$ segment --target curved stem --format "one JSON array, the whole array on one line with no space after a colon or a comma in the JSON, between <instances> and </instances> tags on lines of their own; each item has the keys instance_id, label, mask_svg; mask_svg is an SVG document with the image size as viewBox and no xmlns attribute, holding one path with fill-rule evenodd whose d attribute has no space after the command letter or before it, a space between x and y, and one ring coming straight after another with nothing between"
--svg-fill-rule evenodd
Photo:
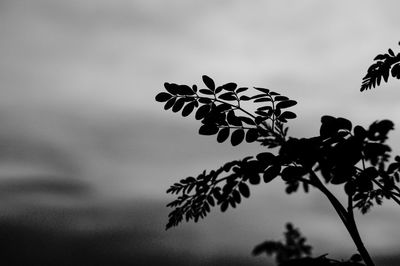
<instances>
[{"instance_id":1,"label":"curved stem","mask_svg":"<svg viewBox=\"0 0 400 266\"><path fill-rule=\"evenodd\" d=\"M349 205L347 211L339 201L326 187L320 180L316 174L312 171L310 171L310 178L314 186L320 190L328 199L341 219L343 223L350 235L359 252L367 266L375 266L375 265L370 256L362 241L357 228L354 218L352 202L352 197L349 198Z\"/></svg>"},{"instance_id":2,"label":"curved stem","mask_svg":"<svg viewBox=\"0 0 400 266\"><path fill-rule=\"evenodd\" d=\"M348 195L348 221L353 230L352 229L353 233L352 238L355 243L360 254L363 258L364 262L368 265L374 265L374 263L371 258L368 252L363 243L356 224L354 216L353 207L353 199L352 195Z\"/></svg>"}]
</instances>

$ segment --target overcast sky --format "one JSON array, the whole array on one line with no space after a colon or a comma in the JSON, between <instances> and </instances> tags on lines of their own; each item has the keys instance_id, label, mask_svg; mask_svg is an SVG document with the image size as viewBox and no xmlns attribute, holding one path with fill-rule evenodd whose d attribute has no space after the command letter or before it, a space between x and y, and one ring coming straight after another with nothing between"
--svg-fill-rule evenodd
<instances>
[{"instance_id":1,"label":"overcast sky","mask_svg":"<svg viewBox=\"0 0 400 266\"><path fill-rule=\"evenodd\" d=\"M372 91L359 93L361 80L376 54L384 52L390 47L398 51L400 21L398 1L263 1L259 0L249 1L140 0L132 1L81 0L65 1L39 0L2 0L0 4L0 115L1 122L0 141L3 150L0 174L3 178L34 175L52 175L87 184L103 197L115 198L164 199L167 186L181 178L258 151L258 147L241 145L234 149L226 145L217 145L213 137L197 136L197 122L163 110L162 106L154 101L154 96L163 89L164 81L199 85L203 73L213 77L217 83L236 82L243 86L263 86L282 93L300 102L295 109L299 118L291 124L292 133L307 136L317 133L320 115L327 114L345 116L365 126L377 119L391 118L397 125L400 121L399 81L393 80ZM399 241L391 232L400 219L396 216L387 222L388 226L377 233L383 240L370 244L375 248L382 250ZM273 229L280 230L282 223L290 219L283 210L275 220ZM397 151L400 137L399 131L391 135ZM264 225L253 222L256 229L249 235L256 236ZM282 190L275 190L272 197L286 199ZM295 218L307 229L307 220L299 215ZM374 227L371 221L365 228Z\"/></svg>"}]
</instances>

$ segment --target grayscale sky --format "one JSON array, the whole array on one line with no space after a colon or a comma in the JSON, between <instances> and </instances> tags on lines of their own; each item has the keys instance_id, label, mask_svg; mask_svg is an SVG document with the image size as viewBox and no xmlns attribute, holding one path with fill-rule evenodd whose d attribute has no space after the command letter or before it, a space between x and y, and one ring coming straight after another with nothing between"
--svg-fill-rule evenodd
<instances>
[{"instance_id":1,"label":"grayscale sky","mask_svg":"<svg viewBox=\"0 0 400 266\"><path fill-rule=\"evenodd\" d=\"M372 91L359 93L361 80L376 54L384 52L390 47L398 51L400 21L398 1L285 1L262 1L126 0L81 0L63 1L41 0L1 0L0 5L0 187L1 206L6 217L19 217L33 207L38 209L35 215L65 209L72 211L64 230L88 230L92 228L145 228L149 235L140 236L133 246L142 243L150 250L155 241L173 250L186 249L191 254L198 253L207 257L233 249L247 256L254 245L269 237L279 237L285 222L292 221L309 237L310 242L322 246L320 252L339 253L350 254L353 247L344 229L319 193L286 196L280 182L255 189L252 197L235 210L222 215L215 211L205 220L196 225L186 225L168 232L163 231L167 211L164 207L171 198L164 194L168 186L180 178L219 166L225 162L258 152L260 148L254 145L240 145L234 148L216 143L215 138L197 135L198 125L195 120L164 111L153 97L162 90L164 81L189 84L201 84L201 75L207 74L220 83L233 81L243 86L267 87L297 100L299 104L294 109L299 118L290 124L292 135L305 136L316 134L321 116L325 114L349 117L353 122L366 126L377 119L388 118L398 124L400 120L400 82L393 80ZM400 234L396 228L400 219L400 211L387 204L362 217L361 230L373 254L393 253L400 242ZM100 208L105 214L97 218L75 210L81 208ZM400 130L391 134L394 151L399 152ZM108 212L115 213L116 219L110 219Z\"/></svg>"}]
</instances>

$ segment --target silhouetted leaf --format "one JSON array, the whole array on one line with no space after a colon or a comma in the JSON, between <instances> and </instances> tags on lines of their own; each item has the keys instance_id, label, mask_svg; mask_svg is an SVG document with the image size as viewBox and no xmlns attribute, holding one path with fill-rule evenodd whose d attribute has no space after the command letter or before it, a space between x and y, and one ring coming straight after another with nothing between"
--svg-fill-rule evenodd
<instances>
[{"instance_id":1,"label":"silhouetted leaf","mask_svg":"<svg viewBox=\"0 0 400 266\"><path fill-rule=\"evenodd\" d=\"M217 141L220 143L224 142L229 137L229 133L230 131L229 127L225 127L227 128L222 128L219 132L217 136Z\"/></svg>"},{"instance_id":2,"label":"silhouetted leaf","mask_svg":"<svg viewBox=\"0 0 400 266\"><path fill-rule=\"evenodd\" d=\"M302 167L298 166L288 166L283 170L281 174L282 180L286 181L297 180L301 177L306 174L305 170Z\"/></svg>"},{"instance_id":3,"label":"silhouetted leaf","mask_svg":"<svg viewBox=\"0 0 400 266\"><path fill-rule=\"evenodd\" d=\"M209 77L207 75L203 75L202 78L203 81L206 86L212 91L216 90L215 89L215 84L213 80Z\"/></svg>"},{"instance_id":4,"label":"silhouetted leaf","mask_svg":"<svg viewBox=\"0 0 400 266\"><path fill-rule=\"evenodd\" d=\"M386 83L391 71L392 76L396 78L400 78L398 63L400 62L400 58L399 53L396 57L394 53L391 49L388 49L388 54L381 54L377 55L374 59L375 62L368 68L367 74L363 77L361 86L360 91L362 91L373 88L380 85L382 77Z\"/></svg>"},{"instance_id":5,"label":"silhouetted leaf","mask_svg":"<svg viewBox=\"0 0 400 266\"><path fill-rule=\"evenodd\" d=\"M240 183L239 186L239 190L243 197L248 198L250 195L250 191L248 185L244 183Z\"/></svg>"},{"instance_id":6,"label":"silhouetted leaf","mask_svg":"<svg viewBox=\"0 0 400 266\"><path fill-rule=\"evenodd\" d=\"M335 125L336 120L334 117L325 115L326 116L322 116L321 120L320 135L322 137L328 137L333 135L336 134L337 130L337 128L336 123Z\"/></svg>"},{"instance_id":7,"label":"silhouetted leaf","mask_svg":"<svg viewBox=\"0 0 400 266\"><path fill-rule=\"evenodd\" d=\"M222 87L224 90L232 92L237 88L237 84L232 82L230 83L224 84Z\"/></svg>"},{"instance_id":8,"label":"silhouetted leaf","mask_svg":"<svg viewBox=\"0 0 400 266\"><path fill-rule=\"evenodd\" d=\"M218 98L224 100L228 101L237 100L237 99L234 94L235 93L229 92L225 92L227 93L224 93L218 96Z\"/></svg>"},{"instance_id":9,"label":"silhouetted leaf","mask_svg":"<svg viewBox=\"0 0 400 266\"><path fill-rule=\"evenodd\" d=\"M365 139L367 135L367 131L361 126L358 125L354 127L354 136L361 140L364 140Z\"/></svg>"},{"instance_id":10,"label":"silhouetted leaf","mask_svg":"<svg viewBox=\"0 0 400 266\"><path fill-rule=\"evenodd\" d=\"M224 112L232 109L231 105L224 103L219 104L216 108L216 111L220 113L223 113Z\"/></svg>"},{"instance_id":11,"label":"silhouetted leaf","mask_svg":"<svg viewBox=\"0 0 400 266\"><path fill-rule=\"evenodd\" d=\"M199 129L199 134L204 135L212 135L217 134L219 130L218 127L209 125L202 125Z\"/></svg>"},{"instance_id":12,"label":"silhouetted leaf","mask_svg":"<svg viewBox=\"0 0 400 266\"><path fill-rule=\"evenodd\" d=\"M296 114L290 111L284 111L279 117L279 119L293 119L297 117Z\"/></svg>"},{"instance_id":13,"label":"silhouetted leaf","mask_svg":"<svg viewBox=\"0 0 400 266\"><path fill-rule=\"evenodd\" d=\"M281 165L272 165L265 170L263 174L263 179L265 183L269 183L270 182L280 174L281 167L279 166Z\"/></svg>"},{"instance_id":14,"label":"silhouetted leaf","mask_svg":"<svg viewBox=\"0 0 400 266\"><path fill-rule=\"evenodd\" d=\"M355 191L356 191L356 187L354 183L354 182L351 181L351 180L347 182L346 183L344 186L344 190L346 194L350 196L353 195L354 195Z\"/></svg>"},{"instance_id":15,"label":"silhouetted leaf","mask_svg":"<svg viewBox=\"0 0 400 266\"><path fill-rule=\"evenodd\" d=\"M215 206L215 202L213 197L212 196L208 196L207 199L208 203L212 206Z\"/></svg>"},{"instance_id":16,"label":"silhouetted leaf","mask_svg":"<svg viewBox=\"0 0 400 266\"><path fill-rule=\"evenodd\" d=\"M240 118L236 116L233 110L230 110L227 114L227 119L228 123L234 126L241 126L242 124L242 122Z\"/></svg>"},{"instance_id":17,"label":"silhouetted leaf","mask_svg":"<svg viewBox=\"0 0 400 266\"><path fill-rule=\"evenodd\" d=\"M263 94L258 94L251 97L251 99L255 99L267 97L269 95L267 94L261 93Z\"/></svg>"},{"instance_id":18,"label":"silhouetted leaf","mask_svg":"<svg viewBox=\"0 0 400 266\"><path fill-rule=\"evenodd\" d=\"M260 124L268 118L268 117L257 116L255 119L256 124L259 125Z\"/></svg>"},{"instance_id":19,"label":"silhouetted leaf","mask_svg":"<svg viewBox=\"0 0 400 266\"><path fill-rule=\"evenodd\" d=\"M206 95L214 95L214 94L211 90L207 89L200 89L199 92Z\"/></svg>"},{"instance_id":20,"label":"silhouetted leaf","mask_svg":"<svg viewBox=\"0 0 400 266\"><path fill-rule=\"evenodd\" d=\"M380 121L376 121L370 125L367 135L370 140L384 142L387 138L387 136L389 131L394 129L394 125L392 121L388 120L382 120Z\"/></svg>"},{"instance_id":21,"label":"silhouetted leaf","mask_svg":"<svg viewBox=\"0 0 400 266\"><path fill-rule=\"evenodd\" d=\"M234 190L233 192L232 190L232 196L235 202L239 204L240 202L241 204L241 198L240 194L238 190Z\"/></svg>"},{"instance_id":22,"label":"silhouetted leaf","mask_svg":"<svg viewBox=\"0 0 400 266\"><path fill-rule=\"evenodd\" d=\"M352 127L352 122L347 119L340 117L339 116L336 120L336 127L339 129L344 129L350 131L351 131Z\"/></svg>"},{"instance_id":23,"label":"silhouetted leaf","mask_svg":"<svg viewBox=\"0 0 400 266\"><path fill-rule=\"evenodd\" d=\"M199 98L198 101L203 104L211 104L213 101L213 99L205 98Z\"/></svg>"},{"instance_id":24,"label":"silhouetted leaf","mask_svg":"<svg viewBox=\"0 0 400 266\"><path fill-rule=\"evenodd\" d=\"M259 98L253 101L256 103L261 102L267 102L271 101L271 99L267 97L263 98Z\"/></svg>"},{"instance_id":25,"label":"silhouetted leaf","mask_svg":"<svg viewBox=\"0 0 400 266\"><path fill-rule=\"evenodd\" d=\"M266 94L269 94L269 89L257 87L252 87L255 89Z\"/></svg>"},{"instance_id":26,"label":"silhouetted leaf","mask_svg":"<svg viewBox=\"0 0 400 266\"><path fill-rule=\"evenodd\" d=\"M257 160L263 163L273 164L275 161L276 156L269 152L262 152L264 153L260 153L256 156Z\"/></svg>"},{"instance_id":27,"label":"silhouetted leaf","mask_svg":"<svg viewBox=\"0 0 400 266\"><path fill-rule=\"evenodd\" d=\"M236 92L238 94L242 92L246 91L249 89L246 87L241 87L237 89Z\"/></svg>"},{"instance_id":28,"label":"silhouetted leaf","mask_svg":"<svg viewBox=\"0 0 400 266\"><path fill-rule=\"evenodd\" d=\"M376 60L383 60L387 58L387 55L379 54L373 59Z\"/></svg>"},{"instance_id":29,"label":"silhouetted leaf","mask_svg":"<svg viewBox=\"0 0 400 266\"><path fill-rule=\"evenodd\" d=\"M189 103L183 108L182 112L182 116L186 117L186 116L190 115L190 113L194 110L195 104L195 102L191 102Z\"/></svg>"},{"instance_id":30,"label":"silhouetted leaf","mask_svg":"<svg viewBox=\"0 0 400 266\"><path fill-rule=\"evenodd\" d=\"M255 121L252 119L248 117L240 116L239 119L243 122L249 125L256 125Z\"/></svg>"},{"instance_id":31,"label":"silhouetted leaf","mask_svg":"<svg viewBox=\"0 0 400 266\"><path fill-rule=\"evenodd\" d=\"M253 174L249 176L249 180L250 184L254 185L258 185L260 183L261 179L259 175L257 174Z\"/></svg>"},{"instance_id":32,"label":"silhouetted leaf","mask_svg":"<svg viewBox=\"0 0 400 266\"><path fill-rule=\"evenodd\" d=\"M220 209L221 207L221 212L225 212L227 209L229 205L229 202L228 201L224 201L221 205Z\"/></svg>"},{"instance_id":33,"label":"silhouetted leaf","mask_svg":"<svg viewBox=\"0 0 400 266\"><path fill-rule=\"evenodd\" d=\"M164 104L164 109L167 110L171 108L175 103L177 98L175 97L172 98L166 102L165 106Z\"/></svg>"},{"instance_id":34,"label":"silhouetted leaf","mask_svg":"<svg viewBox=\"0 0 400 266\"><path fill-rule=\"evenodd\" d=\"M261 116L265 117L269 117L269 114L267 112L259 110L258 110L256 111L255 112L255 113Z\"/></svg>"},{"instance_id":35,"label":"silhouetted leaf","mask_svg":"<svg viewBox=\"0 0 400 266\"><path fill-rule=\"evenodd\" d=\"M276 108L278 108L282 109L291 107L297 104L297 102L293 100L288 100L286 101L282 101L278 103L277 102Z\"/></svg>"},{"instance_id":36,"label":"silhouetted leaf","mask_svg":"<svg viewBox=\"0 0 400 266\"><path fill-rule=\"evenodd\" d=\"M241 96L238 98L242 101L247 101L251 99L250 97L243 95L244 96Z\"/></svg>"},{"instance_id":37,"label":"silhouetted leaf","mask_svg":"<svg viewBox=\"0 0 400 266\"><path fill-rule=\"evenodd\" d=\"M391 70L391 73L392 77L399 79L400 79L400 64L397 64L393 66Z\"/></svg>"},{"instance_id":38,"label":"silhouetted leaf","mask_svg":"<svg viewBox=\"0 0 400 266\"><path fill-rule=\"evenodd\" d=\"M175 103L173 107L172 106L172 111L175 112L177 112L181 110L185 102L185 99L181 98L179 98Z\"/></svg>"},{"instance_id":39,"label":"silhouetted leaf","mask_svg":"<svg viewBox=\"0 0 400 266\"><path fill-rule=\"evenodd\" d=\"M246 135L246 141L250 143L256 141L258 137L258 130L254 128L255 129L251 129L247 130Z\"/></svg>"},{"instance_id":40,"label":"silhouetted leaf","mask_svg":"<svg viewBox=\"0 0 400 266\"><path fill-rule=\"evenodd\" d=\"M156 101L161 102L165 102L172 98L172 95L168 93L164 92L162 92L158 94L157 95L155 98Z\"/></svg>"},{"instance_id":41,"label":"silhouetted leaf","mask_svg":"<svg viewBox=\"0 0 400 266\"><path fill-rule=\"evenodd\" d=\"M289 100L289 98L285 96L275 96L274 100L277 101L285 101Z\"/></svg>"},{"instance_id":42,"label":"silhouetted leaf","mask_svg":"<svg viewBox=\"0 0 400 266\"><path fill-rule=\"evenodd\" d=\"M192 88L186 85L178 85L178 88L179 94L184 95L194 95L195 93L192 89Z\"/></svg>"},{"instance_id":43,"label":"silhouetted leaf","mask_svg":"<svg viewBox=\"0 0 400 266\"><path fill-rule=\"evenodd\" d=\"M358 262L362 262L363 260L360 254L353 254L350 259L351 261Z\"/></svg>"},{"instance_id":44,"label":"silhouetted leaf","mask_svg":"<svg viewBox=\"0 0 400 266\"><path fill-rule=\"evenodd\" d=\"M234 131L231 136L231 143L233 146L237 146L238 145L243 141L245 134L243 129L238 129Z\"/></svg>"},{"instance_id":45,"label":"silhouetted leaf","mask_svg":"<svg viewBox=\"0 0 400 266\"><path fill-rule=\"evenodd\" d=\"M210 111L210 106L208 105L204 105L200 106L197 110L195 115L195 119L199 120L204 118Z\"/></svg>"},{"instance_id":46,"label":"silhouetted leaf","mask_svg":"<svg viewBox=\"0 0 400 266\"><path fill-rule=\"evenodd\" d=\"M174 95L177 95L179 92L178 85L173 83L166 83L168 82L164 83L164 86L166 90L170 93Z\"/></svg>"}]
</instances>

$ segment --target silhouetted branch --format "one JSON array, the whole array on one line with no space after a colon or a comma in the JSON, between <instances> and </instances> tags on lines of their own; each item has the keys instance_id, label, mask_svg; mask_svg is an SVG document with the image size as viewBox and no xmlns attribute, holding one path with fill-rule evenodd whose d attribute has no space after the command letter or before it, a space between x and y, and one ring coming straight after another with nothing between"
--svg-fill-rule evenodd
<instances>
[{"instance_id":1,"label":"silhouetted branch","mask_svg":"<svg viewBox=\"0 0 400 266\"><path fill-rule=\"evenodd\" d=\"M251 185L270 182L279 176L286 184L285 192L289 194L296 192L301 184L306 194L311 186L319 190L327 197L351 236L365 263L369 266L374 265L360 237L354 218L353 208L358 208L364 215L375 203L381 205L384 198L391 199L400 204L399 196L400 190L396 185L400 180L400 157L396 156L393 162L389 163L391 149L386 143L390 131L394 129L394 123L389 120L374 121L367 129L358 125L353 127L352 122L344 118L325 115L321 119L319 135L308 138L287 137L288 128L284 125L290 120L296 118L296 114L287 110L298 102L265 88L254 87L258 94L252 96L242 95L248 87L238 87L236 83L228 83L217 87L211 78L204 75L202 78L206 88L198 90L197 85L190 86L171 83L164 83L166 91L158 94L155 100L165 103L164 108L177 112L182 111L182 116L187 116L195 110L195 118L202 122L198 132L202 135L216 135L217 141L221 143L229 139L233 147L243 142L258 142L269 149L278 148L276 153L265 152L227 163L218 169L202 173L196 177L187 177L172 185L166 192L177 195L177 199L166 205L175 209L170 213L166 229L175 226L185 219L197 221L205 217L213 207L219 206L222 213L230 207L234 208L245 198L249 198ZM363 82L362 90L379 85L382 77L386 82L390 68L393 76L400 78L399 54L395 55L389 48L389 55L379 55L374 59L379 61L370 68ZM347 210L325 184L342 185L347 195ZM256 111L252 113L243 108L241 102L251 102L256 105Z\"/></svg>"},{"instance_id":2,"label":"silhouetted branch","mask_svg":"<svg viewBox=\"0 0 400 266\"><path fill-rule=\"evenodd\" d=\"M369 67L367 73L363 78L363 79L360 91L362 91L370 89L380 85L382 79L387 83L390 73L393 78L400 79L400 53L395 54L391 49L388 49L388 53L382 54L377 55L374 59L375 62Z\"/></svg>"}]
</instances>

